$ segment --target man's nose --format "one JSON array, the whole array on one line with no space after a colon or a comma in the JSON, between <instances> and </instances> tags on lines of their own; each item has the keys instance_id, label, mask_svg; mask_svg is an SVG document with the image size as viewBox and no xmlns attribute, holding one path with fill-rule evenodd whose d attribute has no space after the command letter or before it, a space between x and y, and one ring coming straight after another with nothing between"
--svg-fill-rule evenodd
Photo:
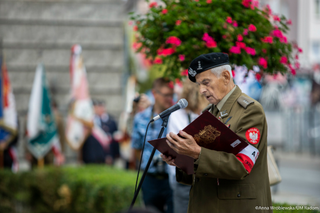
<instances>
[{"instance_id":1,"label":"man's nose","mask_svg":"<svg viewBox=\"0 0 320 213\"><path fill-rule=\"evenodd\" d=\"M204 86L203 85L199 85L199 91L201 94L205 94L206 92L206 90Z\"/></svg>"}]
</instances>

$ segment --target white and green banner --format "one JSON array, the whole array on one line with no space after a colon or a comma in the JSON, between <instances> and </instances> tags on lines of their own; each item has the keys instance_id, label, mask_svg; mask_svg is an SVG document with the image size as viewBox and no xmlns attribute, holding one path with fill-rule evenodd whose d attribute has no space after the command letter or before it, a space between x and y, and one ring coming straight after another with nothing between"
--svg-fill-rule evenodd
<instances>
[{"instance_id":1,"label":"white and green banner","mask_svg":"<svg viewBox=\"0 0 320 213\"><path fill-rule=\"evenodd\" d=\"M53 110L52 111L50 96L46 81L45 73L43 65L39 64L36 70L34 81L29 103L28 117L27 128L28 139L27 146L31 153L38 159L40 159L44 157L52 147L53 144L57 142L58 138L56 125L55 122Z\"/></svg>"}]
</instances>

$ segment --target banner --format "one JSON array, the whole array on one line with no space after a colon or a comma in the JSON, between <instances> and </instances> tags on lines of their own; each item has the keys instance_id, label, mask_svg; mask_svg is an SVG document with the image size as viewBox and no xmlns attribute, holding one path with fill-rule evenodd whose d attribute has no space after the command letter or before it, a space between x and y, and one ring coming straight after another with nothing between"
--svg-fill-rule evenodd
<instances>
[{"instance_id":1,"label":"banner","mask_svg":"<svg viewBox=\"0 0 320 213\"><path fill-rule=\"evenodd\" d=\"M67 122L66 137L67 141L71 148L75 150L79 150L82 146L87 137L91 134L97 139L103 148L109 147L110 139L100 127L94 124L94 111L92 101L89 94L89 90L88 86L86 70L81 55L82 49L80 45L74 45L71 49L70 71L71 87L71 93L68 116Z\"/></svg>"},{"instance_id":2,"label":"banner","mask_svg":"<svg viewBox=\"0 0 320 213\"><path fill-rule=\"evenodd\" d=\"M6 143L5 147L10 143L17 133L17 114L15 106L15 101L13 93L11 89L10 81L8 75L6 66L3 60L3 57L0 57L1 76L0 77L0 132L0 143Z\"/></svg>"},{"instance_id":3,"label":"banner","mask_svg":"<svg viewBox=\"0 0 320 213\"><path fill-rule=\"evenodd\" d=\"M59 143L58 139L59 141L53 110L52 111L50 96L46 81L45 73L43 65L39 64L37 68L34 80L31 94L29 104L27 123L27 133L28 139L27 146L31 153L38 159L43 158L48 152L52 148L53 144Z\"/></svg>"}]
</instances>

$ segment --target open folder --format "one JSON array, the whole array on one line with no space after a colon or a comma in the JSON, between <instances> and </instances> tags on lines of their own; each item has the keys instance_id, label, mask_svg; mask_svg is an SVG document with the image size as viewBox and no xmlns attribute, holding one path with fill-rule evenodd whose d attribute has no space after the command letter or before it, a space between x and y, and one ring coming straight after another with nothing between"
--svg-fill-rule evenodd
<instances>
[{"instance_id":1,"label":"open folder","mask_svg":"<svg viewBox=\"0 0 320 213\"><path fill-rule=\"evenodd\" d=\"M249 145L245 140L240 137L214 116L210 112L206 111L182 130L185 132L193 136L193 137L199 146L213 150L222 151L236 155ZM194 159L188 156L182 155L177 153L167 145L166 138L161 138L155 140L147 141L163 154L167 156L171 156L175 160L175 164L181 169L188 174L194 174Z\"/></svg>"}]
</instances>

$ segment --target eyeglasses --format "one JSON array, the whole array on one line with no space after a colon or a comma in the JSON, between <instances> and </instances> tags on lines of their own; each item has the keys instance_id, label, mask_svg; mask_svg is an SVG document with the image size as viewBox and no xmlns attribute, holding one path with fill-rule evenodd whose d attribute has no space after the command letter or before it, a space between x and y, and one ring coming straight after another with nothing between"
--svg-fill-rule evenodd
<instances>
[{"instance_id":1,"label":"eyeglasses","mask_svg":"<svg viewBox=\"0 0 320 213\"><path fill-rule=\"evenodd\" d=\"M173 95L175 94L171 93L165 94L161 93L158 89L156 92L165 98L169 98L167 99L172 98L173 98Z\"/></svg>"}]
</instances>

